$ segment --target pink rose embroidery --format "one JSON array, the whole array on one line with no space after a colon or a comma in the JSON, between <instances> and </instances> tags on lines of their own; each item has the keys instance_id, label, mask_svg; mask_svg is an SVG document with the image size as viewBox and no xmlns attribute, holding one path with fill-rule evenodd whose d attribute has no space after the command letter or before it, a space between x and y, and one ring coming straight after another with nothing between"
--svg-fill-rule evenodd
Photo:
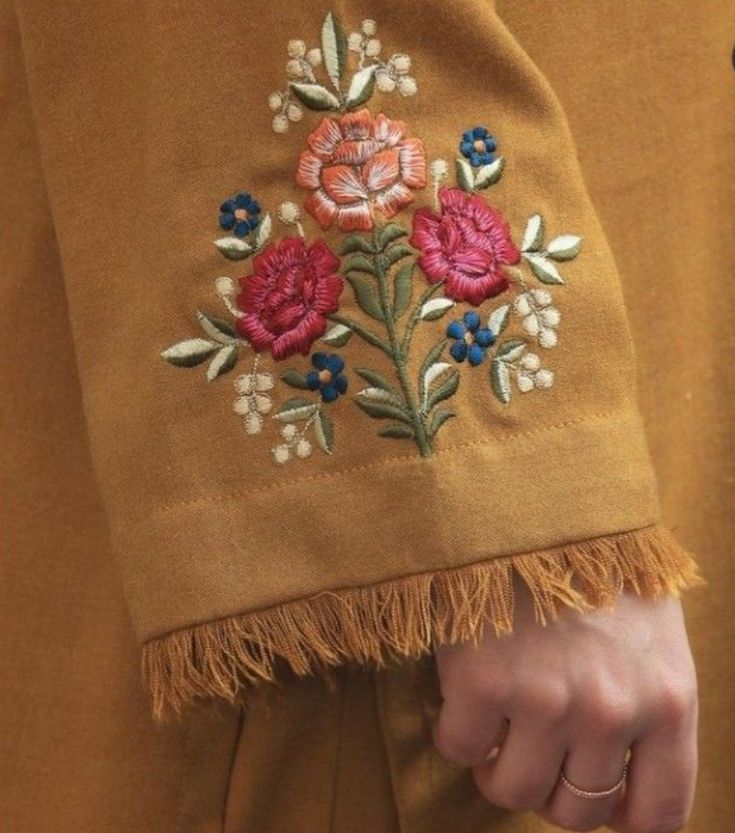
<instances>
[{"instance_id":1,"label":"pink rose embroidery","mask_svg":"<svg viewBox=\"0 0 735 833\"><path fill-rule=\"evenodd\" d=\"M297 185L312 191L304 206L325 230L334 223L343 231L370 230L373 226L372 203L387 217L392 217L413 200L412 189L423 188L426 182L426 162L424 146L420 139L405 139L405 122L390 119L382 114L373 117L366 108L357 112L343 115L337 119L325 118L307 139L309 149L301 153L296 176Z\"/></svg>"},{"instance_id":2,"label":"pink rose embroidery","mask_svg":"<svg viewBox=\"0 0 735 833\"><path fill-rule=\"evenodd\" d=\"M502 215L478 196L468 194L459 188L441 188L439 194L441 210L440 215L427 208L416 210L410 243L421 252L418 262L430 282L435 283L444 280L444 294L457 301L464 301L476 306L489 298L499 295L508 288L509 280L501 266L516 264L520 261L520 252L511 240L509 228Z\"/></svg>"},{"instance_id":3,"label":"pink rose embroidery","mask_svg":"<svg viewBox=\"0 0 735 833\"><path fill-rule=\"evenodd\" d=\"M307 354L313 342L325 332L327 322L326 315L338 310L343 281L338 273L339 260L322 240L308 246L302 237L285 237L276 244L270 245L253 259L253 274L240 279L241 291L237 298L237 304L246 315L237 319L236 327L258 352L269 349L274 359L279 360L295 353Z\"/></svg>"}]
</instances>

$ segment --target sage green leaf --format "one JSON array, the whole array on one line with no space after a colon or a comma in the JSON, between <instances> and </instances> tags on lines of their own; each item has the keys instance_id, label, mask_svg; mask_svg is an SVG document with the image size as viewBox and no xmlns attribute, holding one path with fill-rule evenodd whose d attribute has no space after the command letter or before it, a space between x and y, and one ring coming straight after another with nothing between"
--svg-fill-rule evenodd
<instances>
[{"instance_id":1,"label":"sage green leaf","mask_svg":"<svg viewBox=\"0 0 735 833\"><path fill-rule=\"evenodd\" d=\"M429 300L422 307L419 316L422 320L432 321L440 318L450 309L455 305L453 301L447 298L442 297Z\"/></svg>"},{"instance_id":2,"label":"sage green leaf","mask_svg":"<svg viewBox=\"0 0 735 833\"><path fill-rule=\"evenodd\" d=\"M370 385L381 389L392 394L403 406L403 398L395 386L388 381L380 374L368 368L356 368L355 372Z\"/></svg>"},{"instance_id":3,"label":"sage green leaf","mask_svg":"<svg viewBox=\"0 0 735 833\"><path fill-rule=\"evenodd\" d=\"M349 273L346 277L353 289L358 304L365 313L376 320L381 321L385 320L384 315L377 298L372 284L366 279Z\"/></svg>"},{"instance_id":4,"label":"sage green leaf","mask_svg":"<svg viewBox=\"0 0 735 833\"><path fill-rule=\"evenodd\" d=\"M208 367L206 376L208 381L213 381L233 368L237 362L238 354L238 344L223 346L216 354Z\"/></svg>"},{"instance_id":5,"label":"sage green leaf","mask_svg":"<svg viewBox=\"0 0 735 833\"><path fill-rule=\"evenodd\" d=\"M555 264L543 255L539 254L524 253L523 257L527 260L534 274L541 283L555 285L565 284Z\"/></svg>"},{"instance_id":6,"label":"sage green leaf","mask_svg":"<svg viewBox=\"0 0 735 833\"><path fill-rule=\"evenodd\" d=\"M496 336L501 334L507 327L510 317L510 304L505 304L494 310L490 315L488 321L488 327Z\"/></svg>"},{"instance_id":7,"label":"sage green leaf","mask_svg":"<svg viewBox=\"0 0 735 833\"><path fill-rule=\"evenodd\" d=\"M427 394L433 382L447 370L453 366L446 362L435 362L429 366L423 375L423 383L422 387L425 392L424 399L427 398L426 394ZM424 410L428 410L426 401L423 402Z\"/></svg>"},{"instance_id":8,"label":"sage green leaf","mask_svg":"<svg viewBox=\"0 0 735 833\"><path fill-rule=\"evenodd\" d=\"M456 415L455 412L446 410L441 408L439 408L433 412L431 422L428 428L428 433L430 438L434 436L442 425L448 420Z\"/></svg>"},{"instance_id":9,"label":"sage green leaf","mask_svg":"<svg viewBox=\"0 0 735 833\"><path fill-rule=\"evenodd\" d=\"M418 382L419 400L424 402L425 392L425 388L424 384L427 372L432 365L438 362L445 348L447 343L446 339L443 339L432 347L423 362L419 372Z\"/></svg>"},{"instance_id":10,"label":"sage green leaf","mask_svg":"<svg viewBox=\"0 0 735 833\"><path fill-rule=\"evenodd\" d=\"M393 309L394 318L399 318L406 310L411 300L413 284L412 277L414 267L414 263L408 263L397 270L394 280L394 286Z\"/></svg>"},{"instance_id":11,"label":"sage green leaf","mask_svg":"<svg viewBox=\"0 0 735 833\"><path fill-rule=\"evenodd\" d=\"M365 103L371 98L374 90L376 65L371 65L356 72L351 81L345 104L346 110L353 110Z\"/></svg>"},{"instance_id":12,"label":"sage green leaf","mask_svg":"<svg viewBox=\"0 0 735 833\"><path fill-rule=\"evenodd\" d=\"M257 248L261 249L269 239L272 231L272 219L270 214L266 214L259 223L257 230L255 243Z\"/></svg>"},{"instance_id":13,"label":"sage green leaf","mask_svg":"<svg viewBox=\"0 0 735 833\"><path fill-rule=\"evenodd\" d=\"M391 222L378 231L378 246L381 251L385 249L388 244L402 237L407 236L408 232L397 223Z\"/></svg>"},{"instance_id":14,"label":"sage green leaf","mask_svg":"<svg viewBox=\"0 0 735 833\"><path fill-rule=\"evenodd\" d=\"M279 421L289 423L307 419L317 410L319 406L299 398L292 398L281 406L275 416Z\"/></svg>"},{"instance_id":15,"label":"sage green leaf","mask_svg":"<svg viewBox=\"0 0 735 833\"><path fill-rule=\"evenodd\" d=\"M389 267L406 257L414 255L414 250L409 246L403 243L399 243L393 245L386 249L384 255L386 263Z\"/></svg>"},{"instance_id":16,"label":"sage green leaf","mask_svg":"<svg viewBox=\"0 0 735 833\"><path fill-rule=\"evenodd\" d=\"M251 245L236 237L226 237L213 241L216 247L227 259L235 261L244 259L248 257L253 253L254 249Z\"/></svg>"},{"instance_id":17,"label":"sage green leaf","mask_svg":"<svg viewBox=\"0 0 735 833\"><path fill-rule=\"evenodd\" d=\"M364 397L355 397L353 401L366 413L373 418L379 419L382 418L395 419L410 425L411 419L404 410L389 402L379 402L373 401Z\"/></svg>"},{"instance_id":18,"label":"sage green leaf","mask_svg":"<svg viewBox=\"0 0 735 833\"><path fill-rule=\"evenodd\" d=\"M387 403L400 410L406 415L408 414L404 407L403 401L398 399L390 392L378 387L368 387L359 391L357 395L361 401L366 400L376 403Z\"/></svg>"},{"instance_id":19,"label":"sage green leaf","mask_svg":"<svg viewBox=\"0 0 735 833\"><path fill-rule=\"evenodd\" d=\"M308 384L307 386L305 375L294 369L287 369L280 377L285 383L292 387L305 390L308 389Z\"/></svg>"},{"instance_id":20,"label":"sage green leaf","mask_svg":"<svg viewBox=\"0 0 735 833\"><path fill-rule=\"evenodd\" d=\"M353 332L350 328L342 324L336 324L326 333L322 340L327 343L333 346L338 347L345 346L352 336Z\"/></svg>"},{"instance_id":21,"label":"sage green leaf","mask_svg":"<svg viewBox=\"0 0 735 833\"><path fill-rule=\"evenodd\" d=\"M221 344L231 344L237 340L236 332L232 326L227 322L218 318L197 311L196 315L200 325L206 334Z\"/></svg>"},{"instance_id":22,"label":"sage green leaf","mask_svg":"<svg viewBox=\"0 0 735 833\"><path fill-rule=\"evenodd\" d=\"M339 22L332 13L328 12L323 24L321 35L323 59L327 73L334 87L339 91L341 79L347 62L348 49L347 38Z\"/></svg>"},{"instance_id":23,"label":"sage green leaf","mask_svg":"<svg viewBox=\"0 0 735 833\"><path fill-rule=\"evenodd\" d=\"M475 177L474 182L475 189L485 189L496 183L500 178L504 169L505 163L504 157L498 157L495 161L490 164L482 166Z\"/></svg>"},{"instance_id":24,"label":"sage green leaf","mask_svg":"<svg viewBox=\"0 0 735 833\"><path fill-rule=\"evenodd\" d=\"M192 367L200 364L210 357L214 352L220 348L220 344L214 344L201 338L194 338L182 341L175 344L163 351L160 355L168 362L177 366L188 367Z\"/></svg>"},{"instance_id":25,"label":"sage green leaf","mask_svg":"<svg viewBox=\"0 0 735 833\"><path fill-rule=\"evenodd\" d=\"M341 255L350 254L356 252L362 252L368 254L374 254L374 249L369 240L362 235L354 233L346 236L343 241L339 250Z\"/></svg>"},{"instance_id":26,"label":"sage green leaf","mask_svg":"<svg viewBox=\"0 0 735 833\"><path fill-rule=\"evenodd\" d=\"M318 84L309 83L291 82L290 87L297 99L309 109L316 111L322 111L339 110L340 103L336 96L324 87Z\"/></svg>"},{"instance_id":27,"label":"sage green leaf","mask_svg":"<svg viewBox=\"0 0 735 833\"><path fill-rule=\"evenodd\" d=\"M510 372L508 365L501 360L495 358L492 362L490 371L491 387L497 399L501 402L505 404L509 402L511 397Z\"/></svg>"},{"instance_id":28,"label":"sage green leaf","mask_svg":"<svg viewBox=\"0 0 735 833\"><path fill-rule=\"evenodd\" d=\"M456 176L457 182L462 189L471 193L474 189L474 176L472 167L465 159L457 158L456 161Z\"/></svg>"},{"instance_id":29,"label":"sage green leaf","mask_svg":"<svg viewBox=\"0 0 735 833\"><path fill-rule=\"evenodd\" d=\"M433 389L427 392L426 403L426 411L430 411L439 402L449 398L455 394L458 388L460 381L460 376L459 372L456 368L452 368L442 383Z\"/></svg>"},{"instance_id":30,"label":"sage green leaf","mask_svg":"<svg viewBox=\"0 0 735 833\"><path fill-rule=\"evenodd\" d=\"M551 258L558 261L567 261L576 257L580 253L582 242L582 237L575 235L561 235L551 240L548 245L545 253Z\"/></svg>"},{"instance_id":31,"label":"sage green leaf","mask_svg":"<svg viewBox=\"0 0 735 833\"><path fill-rule=\"evenodd\" d=\"M320 448L328 454L332 453L334 438L334 427L333 422L326 412L320 408L314 420L315 437Z\"/></svg>"},{"instance_id":32,"label":"sage green leaf","mask_svg":"<svg viewBox=\"0 0 735 833\"><path fill-rule=\"evenodd\" d=\"M343 263L343 269L345 272L350 271L357 271L369 274L375 276L375 266L372 259L360 253L354 253Z\"/></svg>"},{"instance_id":33,"label":"sage green leaf","mask_svg":"<svg viewBox=\"0 0 735 833\"><path fill-rule=\"evenodd\" d=\"M382 428L377 432L379 436L387 438L404 439L414 439L414 431L411 426L403 424L391 424Z\"/></svg>"},{"instance_id":34,"label":"sage green leaf","mask_svg":"<svg viewBox=\"0 0 735 833\"><path fill-rule=\"evenodd\" d=\"M534 214L528 219L522 240L521 249L523 252L538 251L543 242L545 231L545 224L543 218L540 214Z\"/></svg>"},{"instance_id":35,"label":"sage green leaf","mask_svg":"<svg viewBox=\"0 0 735 833\"><path fill-rule=\"evenodd\" d=\"M526 342L519 340L510 340L500 345L497 352L497 358L504 362L514 362L522 355L526 348Z\"/></svg>"}]
</instances>

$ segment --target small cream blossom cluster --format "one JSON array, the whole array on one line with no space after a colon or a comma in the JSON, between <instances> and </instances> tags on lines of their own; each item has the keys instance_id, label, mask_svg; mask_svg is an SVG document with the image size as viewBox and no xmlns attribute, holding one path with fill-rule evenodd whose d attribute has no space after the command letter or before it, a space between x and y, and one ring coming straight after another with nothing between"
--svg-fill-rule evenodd
<instances>
[{"instance_id":1,"label":"small cream blossom cluster","mask_svg":"<svg viewBox=\"0 0 735 833\"><path fill-rule=\"evenodd\" d=\"M556 329L560 323L561 315L558 309L552 305L553 297L547 289L532 289L521 294L515 299L514 306L516 312L522 319L522 328L531 336L537 338L540 346L549 349L556 346L558 339Z\"/></svg>"},{"instance_id":2,"label":"small cream blossom cluster","mask_svg":"<svg viewBox=\"0 0 735 833\"><path fill-rule=\"evenodd\" d=\"M539 356L533 353L526 353L514 366L516 374L516 382L519 389L523 394L531 391L536 388L541 389L548 389L554 384L554 373L550 370L542 368Z\"/></svg>"},{"instance_id":3,"label":"small cream blossom cluster","mask_svg":"<svg viewBox=\"0 0 735 833\"><path fill-rule=\"evenodd\" d=\"M287 49L288 59L286 65L287 78L289 82L299 82L316 83L314 68L322 64L322 53L320 48L308 48L303 40L294 39L288 42ZM304 117L304 110L300 103L294 99L288 86L285 91L271 93L268 99L269 108L274 112L272 127L275 132L283 134L288 131L290 122L298 122Z\"/></svg>"},{"instance_id":4,"label":"small cream blossom cluster","mask_svg":"<svg viewBox=\"0 0 735 833\"><path fill-rule=\"evenodd\" d=\"M304 459L310 456L312 452L312 444L304 435L312 421L310 419L300 431L295 424L291 423L286 424L282 427L280 432L284 442L280 443L272 448L275 461L280 464L285 464L295 456L299 458Z\"/></svg>"},{"instance_id":5,"label":"small cream blossom cluster","mask_svg":"<svg viewBox=\"0 0 735 833\"><path fill-rule=\"evenodd\" d=\"M411 65L411 58L404 53L395 54L386 61L380 59L382 44L376 36L377 26L375 20L366 19L361 22L360 31L351 33L348 38L348 48L359 55L359 68L376 65L375 78L376 87L382 92L390 93L396 90L403 96L414 96L418 90L416 80L410 75Z\"/></svg>"},{"instance_id":6,"label":"small cream blossom cluster","mask_svg":"<svg viewBox=\"0 0 735 833\"><path fill-rule=\"evenodd\" d=\"M269 373L262 373L257 371L257 359L250 373L238 376L234 382L235 390L239 395L233 406L235 413L244 418L246 432L251 435L261 433L263 426L263 415L269 413L273 405L269 392L273 389L275 384L274 377Z\"/></svg>"}]
</instances>

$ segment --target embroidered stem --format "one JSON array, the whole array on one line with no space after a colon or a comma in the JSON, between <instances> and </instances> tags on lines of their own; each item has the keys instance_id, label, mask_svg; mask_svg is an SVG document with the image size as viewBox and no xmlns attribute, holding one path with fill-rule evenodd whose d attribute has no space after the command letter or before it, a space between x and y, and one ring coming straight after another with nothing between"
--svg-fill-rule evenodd
<instances>
[{"instance_id":1,"label":"embroidered stem","mask_svg":"<svg viewBox=\"0 0 735 833\"><path fill-rule=\"evenodd\" d=\"M335 313L327 315L327 318L335 323L341 324L349 328L369 343L383 351L386 355L391 356L391 348L383 342L381 338L359 323L353 320Z\"/></svg>"}]
</instances>

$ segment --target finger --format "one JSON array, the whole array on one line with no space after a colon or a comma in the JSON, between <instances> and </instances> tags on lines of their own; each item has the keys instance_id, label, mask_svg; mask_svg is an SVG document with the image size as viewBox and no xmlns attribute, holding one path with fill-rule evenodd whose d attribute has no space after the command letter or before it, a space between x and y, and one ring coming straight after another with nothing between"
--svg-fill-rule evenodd
<instances>
[{"instance_id":1,"label":"finger","mask_svg":"<svg viewBox=\"0 0 735 833\"><path fill-rule=\"evenodd\" d=\"M591 736L574 744L569 750L563 763L563 770L569 782L579 789L594 792L606 791L614 786L621 779L631 739L623 735L616 738L604 738ZM558 771L555 787L542 814L544 818L560 827L581 831L595 830L608 822L620 800L621 788L606 797L591 798L577 795L563 782Z\"/></svg>"},{"instance_id":2,"label":"finger","mask_svg":"<svg viewBox=\"0 0 735 833\"><path fill-rule=\"evenodd\" d=\"M623 800L615 811L610 826L621 833L638 833L649 830L678 831L684 827L692 810L697 772L697 708L695 704L690 712L679 719L659 724L651 733L641 738L633 745L625 794Z\"/></svg>"},{"instance_id":3,"label":"finger","mask_svg":"<svg viewBox=\"0 0 735 833\"><path fill-rule=\"evenodd\" d=\"M469 767L483 762L494 747L502 743L506 728L506 721L498 709L485 699L465 699L445 699L433 731L434 743L442 756L453 763Z\"/></svg>"},{"instance_id":4,"label":"finger","mask_svg":"<svg viewBox=\"0 0 735 833\"><path fill-rule=\"evenodd\" d=\"M530 716L511 719L508 734L497 755L493 760L473 768L473 776L480 791L487 800L498 806L513 810L538 810L542 808L554 788L566 749L562 733L558 727L548 725Z\"/></svg>"}]
</instances>

